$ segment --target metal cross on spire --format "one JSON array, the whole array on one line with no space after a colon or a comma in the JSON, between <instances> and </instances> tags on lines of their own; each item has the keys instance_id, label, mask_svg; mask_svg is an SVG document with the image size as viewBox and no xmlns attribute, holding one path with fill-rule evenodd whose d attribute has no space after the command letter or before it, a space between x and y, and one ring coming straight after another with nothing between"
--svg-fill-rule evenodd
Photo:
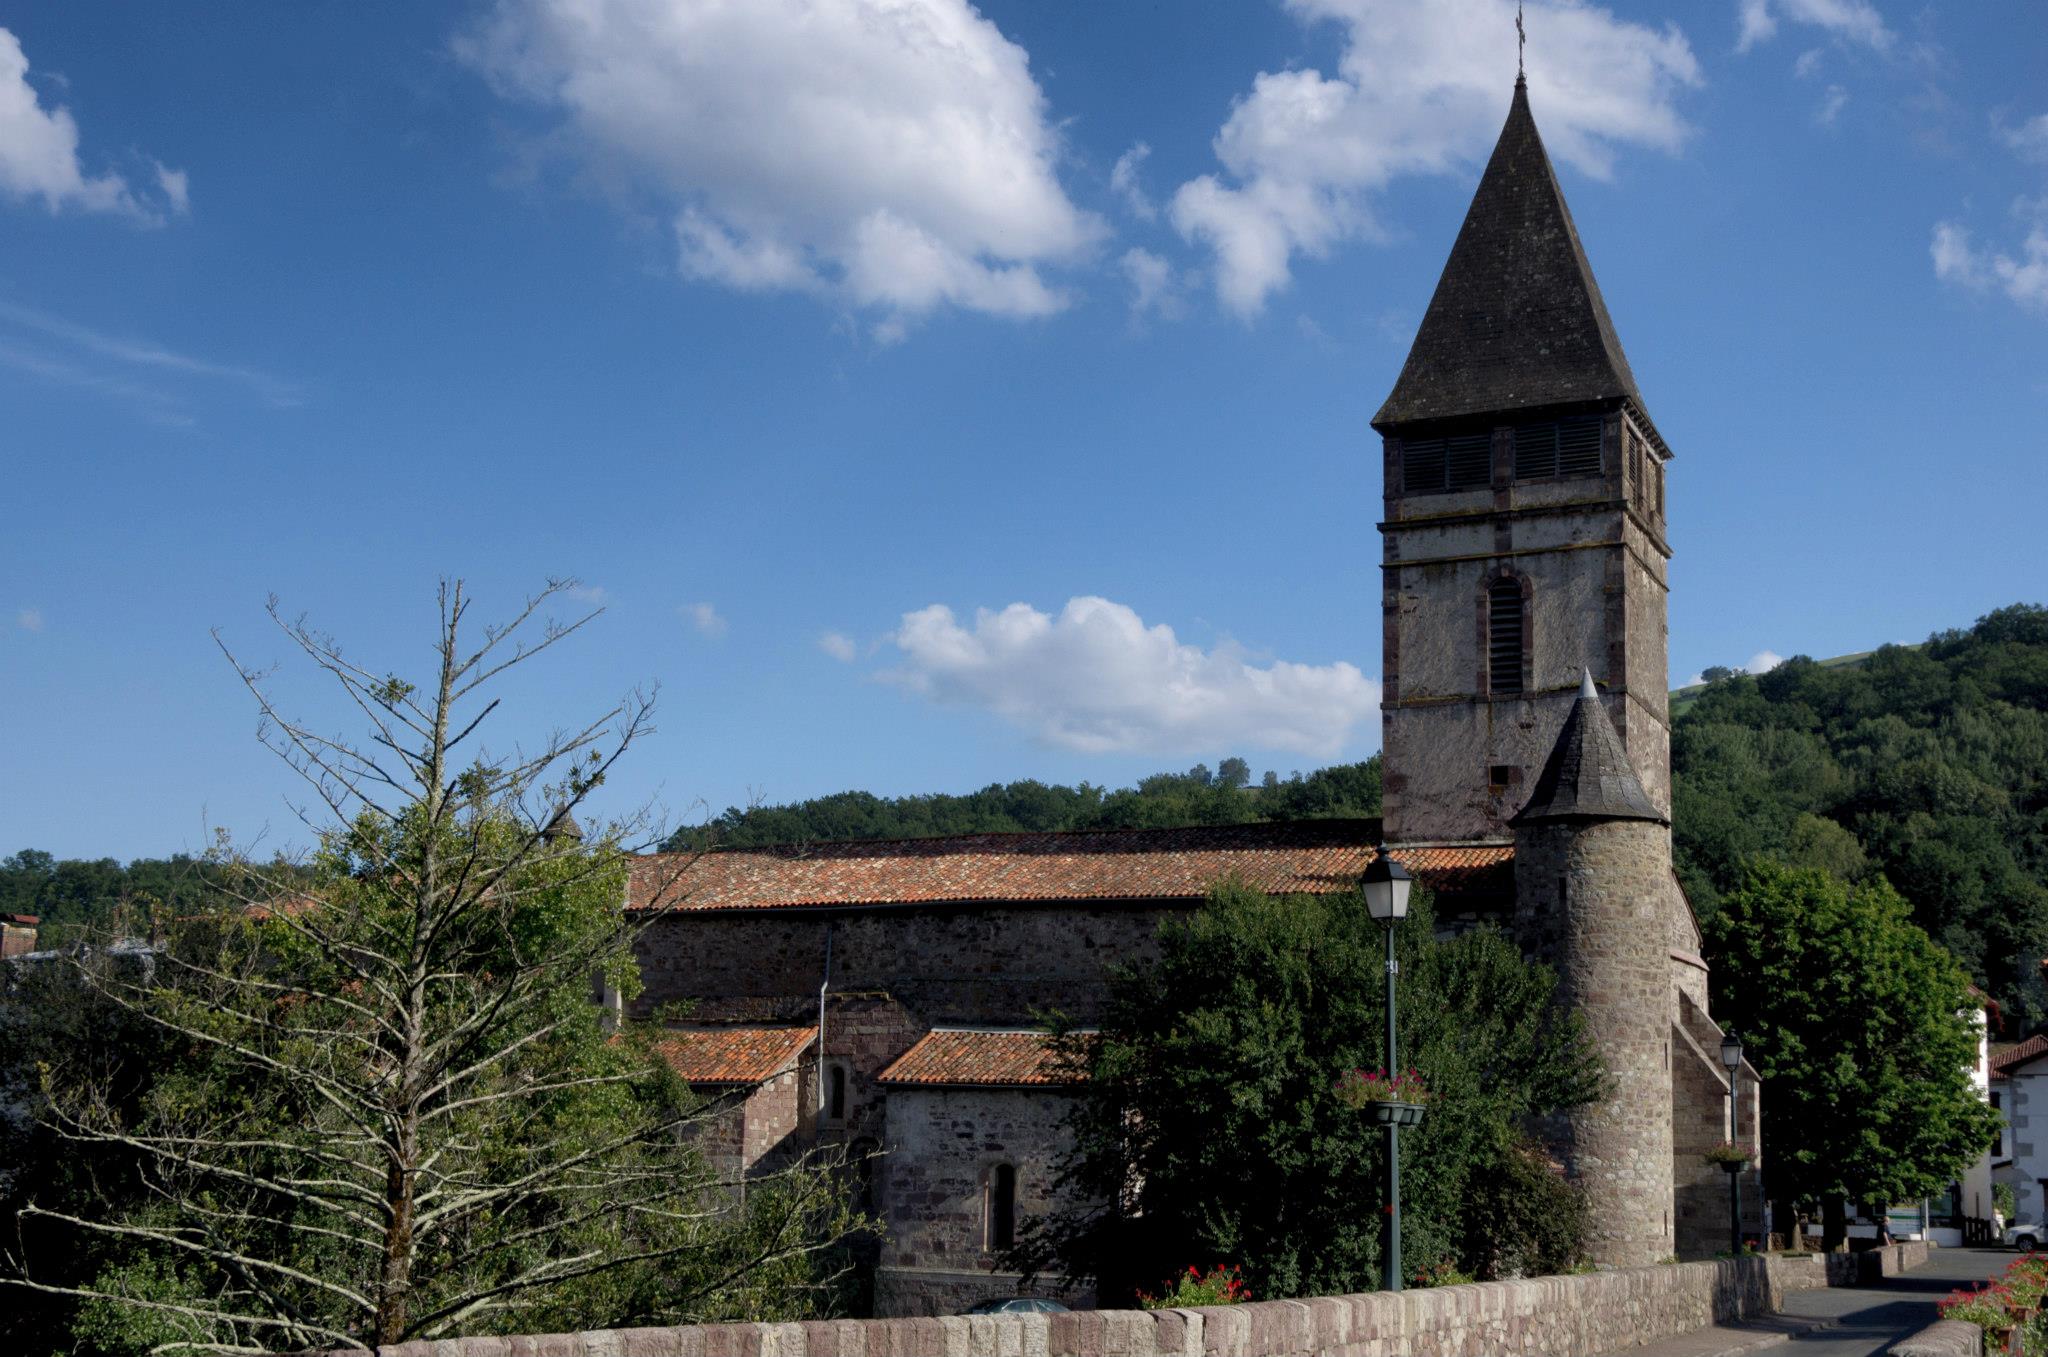
<instances>
[{"instance_id":1,"label":"metal cross on spire","mask_svg":"<svg viewBox=\"0 0 2048 1357\"><path fill-rule=\"evenodd\" d=\"M1523 8L1521 0L1518 0L1515 24L1518 37L1518 69L1517 74L1518 84L1525 80L1524 59L1524 52L1526 45L1526 35L1523 19Z\"/></svg>"}]
</instances>

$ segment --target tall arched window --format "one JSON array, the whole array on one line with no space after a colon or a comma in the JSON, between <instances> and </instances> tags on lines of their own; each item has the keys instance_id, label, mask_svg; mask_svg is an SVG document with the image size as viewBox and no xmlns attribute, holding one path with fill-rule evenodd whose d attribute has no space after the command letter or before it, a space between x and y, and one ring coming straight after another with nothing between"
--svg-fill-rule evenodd
<instances>
[{"instance_id":1,"label":"tall arched window","mask_svg":"<svg viewBox=\"0 0 2048 1357\"><path fill-rule=\"evenodd\" d=\"M1518 694L1524 690L1523 661L1527 646L1526 624L1522 584L1517 578L1503 576L1489 586L1487 595L1489 662L1489 692L1495 695Z\"/></svg>"},{"instance_id":2,"label":"tall arched window","mask_svg":"<svg viewBox=\"0 0 2048 1357\"><path fill-rule=\"evenodd\" d=\"M999 1164L992 1168L987 1178L985 1213L986 1249L991 1252L1011 1247L1015 1241L1016 1207L1016 1168L1009 1164Z\"/></svg>"}]
</instances>

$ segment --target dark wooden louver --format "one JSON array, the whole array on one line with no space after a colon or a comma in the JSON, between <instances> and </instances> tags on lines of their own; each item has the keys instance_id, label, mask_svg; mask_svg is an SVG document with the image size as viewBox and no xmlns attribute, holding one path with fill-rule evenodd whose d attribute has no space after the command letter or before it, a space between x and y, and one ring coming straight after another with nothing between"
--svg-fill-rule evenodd
<instances>
[{"instance_id":1,"label":"dark wooden louver","mask_svg":"<svg viewBox=\"0 0 2048 1357\"><path fill-rule=\"evenodd\" d=\"M1519 582L1509 577L1494 581L1488 592L1489 688L1493 694L1517 694L1523 691L1522 667L1524 632L1523 600Z\"/></svg>"},{"instance_id":2,"label":"dark wooden louver","mask_svg":"<svg viewBox=\"0 0 2048 1357\"><path fill-rule=\"evenodd\" d=\"M1405 440L1403 444L1403 488L1406 493L1428 493L1488 486L1491 481L1491 435L1484 431L1434 438Z\"/></svg>"},{"instance_id":3,"label":"dark wooden louver","mask_svg":"<svg viewBox=\"0 0 2048 1357\"><path fill-rule=\"evenodd\" d=\"M1602 419L1597 414L1521 425L1514 429L1515 479L1521 481L1559 477L1581 477L1601 474Z\"/></svg>"}]
</instances>

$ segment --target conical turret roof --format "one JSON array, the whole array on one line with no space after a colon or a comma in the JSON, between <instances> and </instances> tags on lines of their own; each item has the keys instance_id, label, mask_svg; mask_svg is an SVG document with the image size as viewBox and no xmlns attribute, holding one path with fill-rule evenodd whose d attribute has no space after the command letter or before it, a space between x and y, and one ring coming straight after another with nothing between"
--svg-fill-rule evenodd
<instances>
[{"instance_id":1,"label":"conical turret roof","mask_svg":"<svg viewBox=\"0 0 2048 1357\"><path fill-rule=\"evenodd\" d=\"M1620 738L1587 671L1578 698L1565 721L1528 802L1511 820L1515 824L1574 819L1637 819L1668 823L1668 818L1652 805L1629 761Z\"/></svg>"},{"instance_id":2,"label":"conical turret roof","mask_svg":"<svg viewBox=\"0 0 2048 1357\"><path fill-rule=\"evenodd\" d=\"M1508 116L1394 390L1372 421L1379 428L1425 419L1441 419L1619 398L1640 405L1637 387L1531 113L1525 84L1518 78Z\"/></svg>"}]
</instances>

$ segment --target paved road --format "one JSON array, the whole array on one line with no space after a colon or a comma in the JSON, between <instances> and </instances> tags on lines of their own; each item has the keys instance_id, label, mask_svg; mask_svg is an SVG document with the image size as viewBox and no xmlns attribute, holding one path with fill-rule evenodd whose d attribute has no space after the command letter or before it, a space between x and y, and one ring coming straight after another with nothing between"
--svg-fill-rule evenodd
<instances>
[{"instance_id":1,"label":"paved road","mask_svg":"<svg viewBox=\"0 0 2048 1357\"><path fill-rule=\"evenodd\" d=\"M1954 1289L2001 1273L2016 1255L2010 1250L1946 1249L1933 1251L1928 1264L1870 1287L1832 1288L1790 1293L1783 1312L1735 1324L1721 1325L1657 1341L1612 1357L1725 1357L1753 1353L1760 1357L1878 1357L1890 1346L1936 1320L1936 1303ZM1826 1321L1827 1329L1809 1329L1814 1321Z\"/></svg>"},{"instance_id":2,"label":"paved road","mask_svg":"<svg viewBox=\"0 0 2048 1357\"><path fill-rule=\"evenodd\" d=\"M1870 1287L1821 1289L1787 1295L1784 1315L1831 1320L1832 1328L1796 1336L1777 1350L1787 1357L1875 1357L1890 1345L1937 1319L1935 1303L1958 1287L1997 1275L2017 1256L2012 1250L1962 1248L1933 1250L1928 1264Z\"/></svg>"}]
</instances>

